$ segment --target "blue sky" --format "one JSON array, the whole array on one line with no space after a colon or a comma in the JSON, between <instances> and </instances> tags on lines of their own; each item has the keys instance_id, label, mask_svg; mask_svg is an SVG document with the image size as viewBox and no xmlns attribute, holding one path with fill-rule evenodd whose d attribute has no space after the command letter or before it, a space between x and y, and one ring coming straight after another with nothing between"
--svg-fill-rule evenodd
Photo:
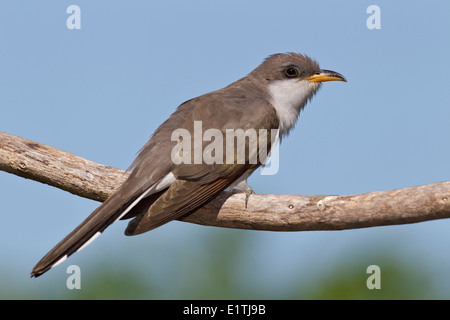
<instances>
[{"instance_id":1,"label":"blue sky","mask_svg":"<svg viewBox=\"0 0 450 320\"><path fill-rule=\"evenodd\" d=\"M248 73L270 54L289 51L305 53L317 60L322 68L338 71L347 77L348 83L326 83L302 113L296 127L280 147L280 171L274 176L254 175L249 181L256 193L293 194L354 194L380 190L387 190L450 180L450 89L448 54L450 50L450 1L245 1L50 1L28 2L7 0L0 5L0 130L59 148L97 162L126 169L154 130L185 100L225 86ZM423 271L432 275L439 292L449 292L450 242L448 219L417 224L335 232L273 233L250 231L249 258L240 267L245 275L257 265L262 267L250 277L270 276L267 285L289 281L287 275L294 270L313 270L319 267L332 268L334 263L357 256L369 258L372 252L386 250L403 259L406 265L421 264ZM35 182L0 171L1 222L0 227L0 269L4 279L14 279L25 291L38 285L28 278L32 267L46 252L89 214L99 204ZM202 241L215 229L175 222L147 234L132 238L122 236L126 223L117 223L92 245L45 277L65 282L65 268L73 262L88 270L96 261L120 261L120 253L148 245L170 251L194 242L200 251ZM81 8L81 30L68 30L66 7L75 3ZM381 8L381 30L368 30L366 8L374 3ZM165 254L154 249L150 254L152 260L165 259Z\"/></svg>"}]
</instances>

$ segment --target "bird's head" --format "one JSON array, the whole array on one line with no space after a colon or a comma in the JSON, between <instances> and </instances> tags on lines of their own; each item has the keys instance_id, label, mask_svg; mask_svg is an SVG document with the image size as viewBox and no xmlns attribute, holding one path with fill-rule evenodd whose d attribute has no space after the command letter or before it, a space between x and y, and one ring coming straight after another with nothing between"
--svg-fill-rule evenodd
<instances>
[{"instance_id":1,"label":"bird's head","mask_svg":"<svg viewBox=\"0 0 450 320\"><path fill-rule=\"evenodd\" d=\"M318 90L323 82L332 81L342 81L346 82L346 78L338 72L321 69L316 61L305 55L294 53L287 53L283 54L275 54L270 56L257 68L249 75L262 86L267 87L268 99L276 110L280 121L280 129L282 134L287 134L296 123L299 113Z\"/></svg>"}]
</instances>

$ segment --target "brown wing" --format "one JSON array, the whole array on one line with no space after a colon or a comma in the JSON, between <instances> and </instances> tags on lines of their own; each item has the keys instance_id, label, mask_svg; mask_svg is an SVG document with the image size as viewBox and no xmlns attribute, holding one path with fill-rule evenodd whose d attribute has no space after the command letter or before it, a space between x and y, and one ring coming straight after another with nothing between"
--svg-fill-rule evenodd
<instances>
[{"instance_id":1,"label":"brown wing","mask_svg":"<svg viewBox=\"0 0 450 320\"><path fill-rule=\"evenodd\" d=\"M232 175L225 176L218 178L207 184L201 184L197 182L185 180L176 180L162 196L156 200L146 213L139 215L129 223L125 233L127 235L136 235L151 230L168 222L190 214L198 208L215 198L218 194L224 190L245 173L251 167L248 165L237 165Z\"/></svg>"},{"instance_id":2,"label":"brown wing","mask_svg":"<svg viewBox=\"0 0 450 320\"><path fill-rule=\"evenodd\" d=\"M234 163L226 163L225 154L223 164L181 164L176 166L172 172L177 179L150 207L146 212L138 215L130 222L125 232L126 235L136 235L158 227L172 220L188 215L213 199L248 171L253 171L262 164L256 155L259 151L258 146L265 144L270 149L272 139L270 129L278 128L278 120L272 107L264 101L255 100L253 105L241 106L237 100L224 108L215 105L216 115L208 120L208 126L202 129L219 128L224 135L227 129L241 129L245 130L254 127L257 133L257 145L251 144L249 140L245 140L245 151L245 163L237 163L237 148L234 149ZM191 124L197 120L195 111L189 120ZM230 117L230 111L234 121L227 121ZM260 133L258 129L268 129L265 131ZM197 113L202 115L201 110L196 109ZM204 143L201 148L205 148L208 143ZM224 138L223 145L225 149L226 142ZM256 163L249 160L257 159ZM202 114L208 114L209 109ZM207 108L208 104L202 104ZM213 101L220 101L219 98Z\"/></svg>"}]
</instances>

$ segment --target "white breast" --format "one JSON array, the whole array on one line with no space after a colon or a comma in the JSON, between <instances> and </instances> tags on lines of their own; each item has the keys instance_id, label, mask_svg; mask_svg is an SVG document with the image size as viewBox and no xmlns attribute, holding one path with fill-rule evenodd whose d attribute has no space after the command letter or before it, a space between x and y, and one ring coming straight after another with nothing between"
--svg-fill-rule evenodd
<instances>
[{"instance_id":1,"label":"white breast","mask_svg":"<svg viewBox=\"0 0 450 320\"><path fill-rule=\"evenodd\" d=\"M276 110L279 119L280 125L279 129L282 136L286 135L294 126L296 123L300 112L308 101L320 87L320 82L311 82L307 80L289 79L279 80L269 84L269 91L271 98L271 103Z\"/></svg>"}]
</instances>

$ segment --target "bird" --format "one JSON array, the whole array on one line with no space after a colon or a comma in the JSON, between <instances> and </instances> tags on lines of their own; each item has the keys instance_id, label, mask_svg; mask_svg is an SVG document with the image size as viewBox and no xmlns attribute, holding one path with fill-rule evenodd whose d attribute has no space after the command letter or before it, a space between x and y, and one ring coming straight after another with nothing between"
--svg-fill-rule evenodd
<instances>
[{"instance_id":1,"label":"bird","mask_svg":"<svg viewBox=\"0 0 450 320\"><path fill-rule=\"evenodd\" d=\"M291 52L271 54L266 59L247 75L223 88L191 99L183 103L154 131L149 140L142 148L129 168L130 174L121 186L78 226L43 257L32 270L31 277L38 277L65 260L74 253L84 248L104 232L107 227L119 220L130 219L124 235L130 236L144 233L174 220L187 216L214 199L223 191L235 190L246 193L247 197L253 192L246 179L259 167L264 164L264 159L256 157L256 161L251 161L259 151L261 145L266 144L270 153L276 143L288 135L297 122L300 112L325 81L347 81L345 77L337 72L320 68L318 62L304 54ZM241 162L237 161L237 146L232 149L230 158L225 161L208 162L204 159L198 159L197 155L206 154L208 141L197 142L192 138L179 135L174 137L176 131L192 134L199 123L205 133L213 129L224 134L228 130L256 130L258 143L255 147L248 139L243 143L248 150ZM225 154L214 158L218 160L225 160ZM226 142L219 142L215 147L226 146ZM179 148L182 144L188 147Z\"/></svg>"}]
</instances>

